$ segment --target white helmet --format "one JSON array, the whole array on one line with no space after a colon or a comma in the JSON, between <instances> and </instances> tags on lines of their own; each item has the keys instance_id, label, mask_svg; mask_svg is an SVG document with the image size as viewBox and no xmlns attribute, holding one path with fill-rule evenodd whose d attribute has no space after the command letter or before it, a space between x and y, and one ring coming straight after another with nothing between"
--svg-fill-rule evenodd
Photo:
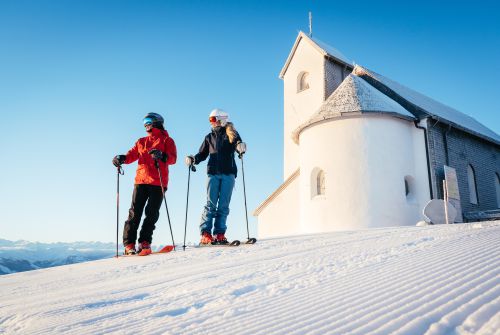
<instances>
[{"instance_id":1,"label":"white helmet","mask_svg":"<svg viewBox=\"0 0 500 335\"><path fill-rule=\"evenodd\" d=\"M217 109L213 109L209 115L209 118L215 117L216 119L216 121L220 121L221 126L225 126L229 121L229 117L228 113L224 112L222 109L216 108Z\"/></svg>"}]
</instances>

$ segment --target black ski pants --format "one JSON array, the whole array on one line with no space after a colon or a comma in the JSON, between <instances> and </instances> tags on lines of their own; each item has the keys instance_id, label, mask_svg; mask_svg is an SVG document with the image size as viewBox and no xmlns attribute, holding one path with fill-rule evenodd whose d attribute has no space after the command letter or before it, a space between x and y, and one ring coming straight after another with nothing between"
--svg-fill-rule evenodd
<instances>
[{"instance_id":1,"label":"black ski pants","mask_svg":"<svg viewBox=\"0 0 500 335\"><path fill-rule=\"evenodd\" d=\"M138 242L146 242L151 243L153 232L155 228L155 224L159 218L159 211L162 205L163 195L161 187L159 186L144 184L136 184L134 187L131 206L129 210L129 216L124 225L123 238L123 244L125 246L131 243L135 243L137 239L137 233L143 212L145 207L145 218L142 225Z\"/></svg>"}]
</instances>

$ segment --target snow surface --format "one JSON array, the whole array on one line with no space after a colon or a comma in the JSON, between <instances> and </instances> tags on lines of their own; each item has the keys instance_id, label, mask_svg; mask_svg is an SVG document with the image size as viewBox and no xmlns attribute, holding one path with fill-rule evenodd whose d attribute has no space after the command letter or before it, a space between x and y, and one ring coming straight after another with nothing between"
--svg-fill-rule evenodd
<instances>
[{"instance_id":1,"label":"snow surface","mask_svg":"<svg viewBox=\"0 0 500 335\"><path fill-rule=\"evenodd\" d=\"M0 276L0 333L13 334L267 334L500 334L500 221L479 223L417 227L398 227L263 240L254 245L234 248L192 248L171 253L141 257L115 258Z\"/></svg>"}]
</instances>

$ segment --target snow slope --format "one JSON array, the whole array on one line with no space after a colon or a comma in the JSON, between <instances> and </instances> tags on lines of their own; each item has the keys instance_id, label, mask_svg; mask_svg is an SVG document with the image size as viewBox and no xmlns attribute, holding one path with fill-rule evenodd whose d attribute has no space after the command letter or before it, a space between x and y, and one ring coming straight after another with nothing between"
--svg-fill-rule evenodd
<instances>
[{"instance_id":1,"label":"snow slope","mask_svg":"<svg viewBox=\"0 0 500 335\"><path fill-rule=\"evenodd\" d=\"M263 334L500 334L500 221L482 223L416 227L389 228L263 240L254 245L235 248L194 248L169 254L102 260L0 276L0 333L15 334Z\"/></svg>"}]
</instances>

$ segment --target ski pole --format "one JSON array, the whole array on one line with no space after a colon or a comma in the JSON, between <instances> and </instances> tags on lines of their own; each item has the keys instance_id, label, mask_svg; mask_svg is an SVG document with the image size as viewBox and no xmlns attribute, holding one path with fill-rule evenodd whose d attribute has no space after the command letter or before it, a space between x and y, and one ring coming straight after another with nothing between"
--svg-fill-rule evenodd
<instances>
[{"instance_id":1,"label":"ski pole","mask_svg":"<svg viewBox=\"0 0 500 335\"><path fill-rule=\"evenodd\" d=\"M119 198L119 177L124 174L124 172L120 165L117 168L117 213L116 232L116 258L120 257L119 256L118 254L119 244Z\"/></svg>"},{"instance_id":2,"label":"ski pole","mask_svg":"<svg viewBox=\"0 0 500 335\"><path fill-rule=\"evenodd\" d=\"M191 171L195 172L196 170L197 169L193 166L195 165L191 165L189 166L188 167L188 178L187 189L186 206L185 223L184 238L183 247L183 251L185 251L186 245L186 241L187 223L188 210L189 196L190 176L190 174Z\"/></svg>"},{"instance_id":3,"label":"ski pole","mask_svg":"<svg viewBox=\"0 0 500 335\"><path fill-rule=\"evenodd\" d=\"M245 155L241 154L241 158L242 174L243 183L244 197L245 211L246 217L247 235L247 240L250 241L249 228L248 218L247 207L246 195L245 178L244 171L243 156Z\"/></svg>"},{"instance_id":4,"label":"ski pole","mask_svg":"<svg viewBox=\"0 0 500 335\"><path fill-rule=\"evenodd\" d=\"M244 152L240 154L239 157L241 160L242 173L243 183L244 198L245 210L246 219L247 233L247 240L246 244L252 244L256 243L257 239L255 238L250 238L249 232L248 213L247 209L246 192L246 186L245 180L244 167L243 158Z\"/></svg>"},{"instance_id":5,"label":"ski pole","mask_svg":"<svg viewBox=\"0 0 500 335\"><path fill-rule=\"evenodd\" d=\"M159 174L160 180L160 185L162 190L163 198L164 199L167 216L168 221L171 235L173 245L174 251L175 249L175 244L172 229L167 203L166 199L163 185L162 180L162 176L158 160L156 158L155 160L155 165L157 168Z\"/></svg>"}]
</instances>

